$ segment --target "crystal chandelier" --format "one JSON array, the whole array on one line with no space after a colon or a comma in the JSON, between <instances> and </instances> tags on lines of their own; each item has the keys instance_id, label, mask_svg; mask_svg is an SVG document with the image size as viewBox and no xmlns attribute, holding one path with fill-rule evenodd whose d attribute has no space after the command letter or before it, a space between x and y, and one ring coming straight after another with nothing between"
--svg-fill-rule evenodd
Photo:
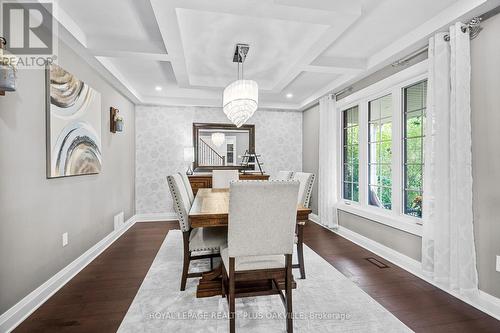
<instances>
[{"instance_id":1,"label":"crystal chandelier","mask_svg":"<svg viewBox=\"0 0 500 333\"><path fill-rule=\"evenodd\" d=\"M232 62L238 63L238 79L230 84L224 89L223 96L223 110L230 121L238 127L242 126L255 112L258 106L258 84L252 80L243 80L243 65L250 46L246 44L237 44ZM240 77L240 63L241 65L241 80Z\"/></svg>"},{"instance_id":2,"label":"crystal chandelier","mask_svg":"<svg viewBox=\"0 0 500 333\"><path fill-rule=\"evenodd\" d=\"M224 133L216 132L211 135L211 140L213 144L217 147L223 146L222 145L225 141L225 135Z\"/></svg>"}]
</instances>

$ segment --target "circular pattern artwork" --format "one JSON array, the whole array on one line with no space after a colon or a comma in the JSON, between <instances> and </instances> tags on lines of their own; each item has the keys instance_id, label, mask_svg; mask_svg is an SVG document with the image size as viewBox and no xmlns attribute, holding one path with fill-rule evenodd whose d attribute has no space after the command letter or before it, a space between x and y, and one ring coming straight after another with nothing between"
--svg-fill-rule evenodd
<instances>
[{"instance_id":1,"label":"circular pattern artwork","mask_svg":"<svg viewBox=\"0 0 500 333\"><path fill-rule=\"evenodd\" d=\"M101 137L101 103L100 94L81 80L57 65L50 65L48 71L50 86L50 110L48 110L47 143L49 147L48 165L47 169L49 178L93 174L100 173L102 164Z\"/></svg>"}]
</instances>

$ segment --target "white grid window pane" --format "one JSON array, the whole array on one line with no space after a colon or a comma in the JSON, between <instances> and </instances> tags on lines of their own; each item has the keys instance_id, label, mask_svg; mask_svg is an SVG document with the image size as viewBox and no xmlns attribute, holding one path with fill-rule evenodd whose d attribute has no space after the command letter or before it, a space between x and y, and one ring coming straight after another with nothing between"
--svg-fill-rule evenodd
<instances>
[{"instance_id":1,"label":"white grid window pane","mask_svg":"<svg viewBox=\"0 0 500 333\"><path fill-rule=\"evenodd\" d=\"M424 153L425 120L426 106L427 81L423 81L407 87L403 89L404 106L403 129L404 127L403 140L403 171L404 175L403 190L404 214L420 218L422 217L423 187Z\"/></svg>"},{"instance_id":2,"label":"white grid window pane","mask_svg":"<svg viewBox=\"0 0 500 333\"><path fill-rule=\"evenodd\" d=\"M368 117L369 121L368 136L368 188L369 192L368 199L369 204L381 208L388 209L392 209L392 172L391 168L392 158L392 95L387 95L368 102Z\"/></svg>"},{"instance_id":3,"label":"white grid window pane","mask_svg":"<svg viewBox=\"0 0 500 333\"><path fill-rule=\"evenodd\" d=\"M357 105L342 112L343 124L343 181L342 192L343 198L347 200L359 202L359 110Z\"/></svg>"}]
</instances>

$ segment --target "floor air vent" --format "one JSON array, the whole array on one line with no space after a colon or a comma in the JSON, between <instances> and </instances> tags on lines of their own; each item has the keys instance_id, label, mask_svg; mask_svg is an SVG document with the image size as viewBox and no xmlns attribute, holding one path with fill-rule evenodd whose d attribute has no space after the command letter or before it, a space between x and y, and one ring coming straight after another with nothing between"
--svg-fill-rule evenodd
<instances>
[{"instance_id":1,"label":"floor air vent","mask_svg":"<svg viewBox=\"0 0 500 333\"><path fill-rule=\"evenodd\" d=\"M366 258L364 259L368 261L379 268L383 269L385 268L389 268L389 266L375 258L373 258L369 257L371 258Z\"/></svg>"}]
</instances>

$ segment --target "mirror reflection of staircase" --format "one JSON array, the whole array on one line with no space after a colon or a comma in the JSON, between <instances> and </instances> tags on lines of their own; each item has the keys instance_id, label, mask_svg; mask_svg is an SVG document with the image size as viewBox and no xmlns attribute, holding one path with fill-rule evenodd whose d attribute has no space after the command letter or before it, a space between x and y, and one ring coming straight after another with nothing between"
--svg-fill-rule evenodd
<instances>
[{"instance_id":1,"label":"mirror reflection of staircase","mask_svg":"<svg viewBox=\"0 0 500 333\"><path fill-rule=\"evenodd\" d=\"M200 162L199 163L200 165L213 166L225 166L225 156L220 155L213 147L201 138L199 138L199 149L198 154L199 154L198 158Z\"/></svg>"}]
</instances>

